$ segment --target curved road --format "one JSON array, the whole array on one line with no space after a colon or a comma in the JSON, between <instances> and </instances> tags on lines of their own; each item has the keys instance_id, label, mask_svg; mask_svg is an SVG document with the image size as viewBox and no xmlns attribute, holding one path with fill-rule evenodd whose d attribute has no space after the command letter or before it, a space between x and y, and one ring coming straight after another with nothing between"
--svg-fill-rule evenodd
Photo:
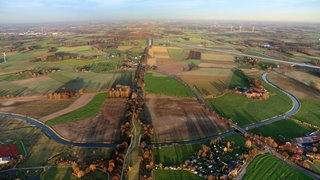
<instances>
[{"instance_id":1,"label":"curved road","mask_svg":"<svg viewBox=\"0 0 320 180\"><path fill-rule=\"evenodd\" d=\"M54 140L62 144L64 144L82 147L114 147L118 144L114 143L77 143L68 141L59 136L56 132L47 126L31 118L25 117L25 116L7 113L0 113L0 116L19 119L26 121L29 123L34 125L41 129L47 134ZM251 129L283 119L294 114L298 111L300 107L300 103L299 102L295 97L269 82L266 77L268 73L265 73L262 77L264 78L263 79L266 83L288 95L293 102L293 108L288 112L282 115L275 117L247 126L243 127L245 129ZM188 141L173 142L157 143L152 143L152 145L157 146L165 146L175 144L183 145L187 144L202 143L214 139L218 137L224 137L229 136L235 133L235 131L230 131L228 132L208 137L201 139L192 140Z\"/></svg>"}]
</instances>

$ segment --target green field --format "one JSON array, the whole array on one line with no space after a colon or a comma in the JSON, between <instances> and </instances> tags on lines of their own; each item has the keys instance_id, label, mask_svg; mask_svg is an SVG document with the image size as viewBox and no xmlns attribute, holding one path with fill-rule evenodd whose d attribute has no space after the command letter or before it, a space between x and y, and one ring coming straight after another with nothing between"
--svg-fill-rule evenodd
<instances>
[{"instance_id":1,"label":"green field","mask_svg":"<svg viewBox=\"0 0 320 180\"><path fill-rule=\"evenodd\" d=\"M175 59L183 59L188 57L188 51L184 49L179 49L167 48L168 53L170 57L170 58Z\"/></svg>"},{"instance_id":2,"label":"green field","mask_svg":"<svg viewBox=\"0 0 320 180\"><path fill-rule=\"evenodd\" d=\"M59 47L57 52L59 53L60 52L77 53L76 54L87 56L93 55L97 55L98 54L97 51L94 50L92 46L76 46L74 47Z\"/></svg>"},{"instance_id":3,"label":"green field","mask_svg":"<svg viewBox=\"0 0 320 180\"><path fill-rule=\"evenodd\" d=\"M292 117L301 121L305 122L318 126L320 126L320 102L315 100L316 101L306 100L300 100L301 106L301 107L297 114L293 115Z\"/></svg>"},{"instance_id":4,"label":"green field","mask_svg":"<svg viewBox=\"0 0 320 180\"><path fill-rule=\"evenodd\" d=\"M280 160L269 154L264 154L262 155L258 155L249 165L246 170L246 173L243 179L246 180L258 180L256 179L263 180L285 179L296 180L302 180L312 179L312 178L302 173L294 168L290 166L289 166Z\"/></svg>"},{"instance_id":5,"label":"green field","mask_svg":"<svg viewBox=\"0 0 320 180\"><path fill-rule=\"evenodd\" d=\"M94 117L96 116L98 112L106 98L106 93L99 93L101 94L97 94L88 104L83 107L64 115L57 118L52 119L46 122L45 124L51 126L58 124L64 123L66 122L82 120L87 118Z\"/></svg>"},{"instance_id":6,"label":"green field","mask_svg":"<svg viewBox=\"0 0 320 180\"><path fill-rule=\"evenodd\" d=\"M77 180L78 178L76 176L72 175L72 168L70 167L51 167L46 171L42 173L40 177L41 177L42 180L61 179L59 180Z\"/></svg>"},{"instance_id":7,"label":"green field","mask_svg":"<svg viewBox=\"0 0 320 180\"><path fill-rule=\"evenodd\" d=\"M193 93L186 87L178 81L170 77L163 77L155 76L151 73L147 73L146 76L146 88L145 88L148 93L151 93L164 95L182 97L194 97Z\"/></svg>"},{"instance_id":8,"label":"green field","mask_svg":"<svg viewBox=\"0 0 320 180\"><path fill-rule=\"evenodd\" d=\"M230 89L233 89L238 86L242 87L246 87L250 85L249 84L247 80L247 77L243 74L241 70L237 69L235 69L230 83L229 86Z\"/></svg>"},{"instance_id":9,"label":"green field","mask_svg":"<svg viewBox=\"0 0 320 180\"><path fill-rule=\"evenodd\" d=\"M270 99L266 100L249 99L241 95L236 94L231 92L221 97L213 99L206 99L207 103L213 107L217 112L229 118L231 118L241 126L250 124L276 116L283 114L290 110L292 107L292 102L290 98L286 95L280 91L272 87L267 84L265 84L266 89L270 92ZM235 87L238 85L245 85L247 81L243 81L243 75L235 73L234 77L233 77L229 87Z\"/></svg>"},{"instance_id":10,"label":"green field","mask_svg":"<svg viewBox=\"0 0 320 180\"><path fill-rule=\"evenodd\" d=\"M276 140L278 140L282 138L279 136L283 136L284 137L286 141L291 141L289 140L296 137L300 137L306 135L304 134L311 131L315 129L313 129L303 125L298 124L295 122L291 120L282 120L266 125L250 130L250 131L256 134L260 134L266 137L270 136L271 137Z\"/></svg>"},{"instance_id":11,"label":"green field","mask_svg":"<svg viewBox=\"0 0 320 180\"><path fill-rule=\"evenodd\" d=\"M192 155L194 153L200 149L202 144L202 143L198 144L194 144L177 146L171 146L155 148L154 147L153 151L155 162L156 163L158 164L161 163L165 166L171 166L178 165L182 164L185 160L189 159Z\"/></svg>"},{"instance_id":12,"label":"green field","mask_svg":"<svg viewBox=\"0 0 320 180\"><path fill-rule=\"evenodd\" d=\"M203 180L206 178L203 178L197 175L193 174L190 172L182 170L165 170L155 169L154 172L155 180Z\"/></svg>"}]
</instances>

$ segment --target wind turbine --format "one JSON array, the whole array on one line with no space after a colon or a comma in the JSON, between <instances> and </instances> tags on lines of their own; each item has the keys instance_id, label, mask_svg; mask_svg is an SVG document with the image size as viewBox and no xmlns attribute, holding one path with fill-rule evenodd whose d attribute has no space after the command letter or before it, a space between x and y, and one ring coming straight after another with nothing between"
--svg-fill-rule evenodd
<instances>
[{"instance_id":1,"label":"wind turbine","mask_svg":"<svg viewBox=\"0 0 320 180\"><path fill-rule=\"evenodd\" d=\"M4 63L6 63L6 53L4 52L3 51Z\"/></svg>"}]
</instances>

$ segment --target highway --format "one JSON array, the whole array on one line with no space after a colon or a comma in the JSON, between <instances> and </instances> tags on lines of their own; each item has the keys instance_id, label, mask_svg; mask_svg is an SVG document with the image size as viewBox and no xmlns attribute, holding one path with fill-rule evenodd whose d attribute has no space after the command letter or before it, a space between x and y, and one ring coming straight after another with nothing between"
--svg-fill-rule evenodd
<instances>
[{"instance_id":1,"label":"highway","mask_svg":"<svg viewBox=\"0 0 320 180\"><path fill-rule=\"evenodd\" d=\"M276 58L258 56L246 54L238 52L224 50L211 48L197 46L193 45L183 44L184 43L171 42L167 40L158 39L154 39L154 40L159 42L173 45L178 46L190 48L194 49L198 49L202 50L211 51L217 52L230 54L234 55L243 56L249 57L262 59L264 60L276 62L280 63L284 63L294 65L311 68L320 69L320 66L316 66L309 64L286 61L287 60L274 59Z\"/></svg>"}]
</instances>

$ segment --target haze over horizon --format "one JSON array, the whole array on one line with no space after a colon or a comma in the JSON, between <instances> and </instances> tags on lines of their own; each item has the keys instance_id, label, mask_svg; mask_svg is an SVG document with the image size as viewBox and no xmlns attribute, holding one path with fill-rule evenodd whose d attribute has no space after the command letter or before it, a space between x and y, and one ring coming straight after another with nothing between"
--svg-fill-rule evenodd
<instances>
[{"instance_id":1,"label":"haze over horizon","mask_svg":"<svg viewBox=\"0 0 320 180\"><path fill-rule=\"evenodd\" d=\"M27 0L17 0L13 1L9 0L0 0L0 4L2 11L0 18L0 23L26 23L49 22L84 21L107 20L128 20L171 19L200 19L207 20L211 19L220 20L238 20L261 21L282 21L305 22L320 22L320 0L248 0L244 1L238 0L185 0L181 1L177 0L89 0Z\"/></svg>"}]
</instances>

